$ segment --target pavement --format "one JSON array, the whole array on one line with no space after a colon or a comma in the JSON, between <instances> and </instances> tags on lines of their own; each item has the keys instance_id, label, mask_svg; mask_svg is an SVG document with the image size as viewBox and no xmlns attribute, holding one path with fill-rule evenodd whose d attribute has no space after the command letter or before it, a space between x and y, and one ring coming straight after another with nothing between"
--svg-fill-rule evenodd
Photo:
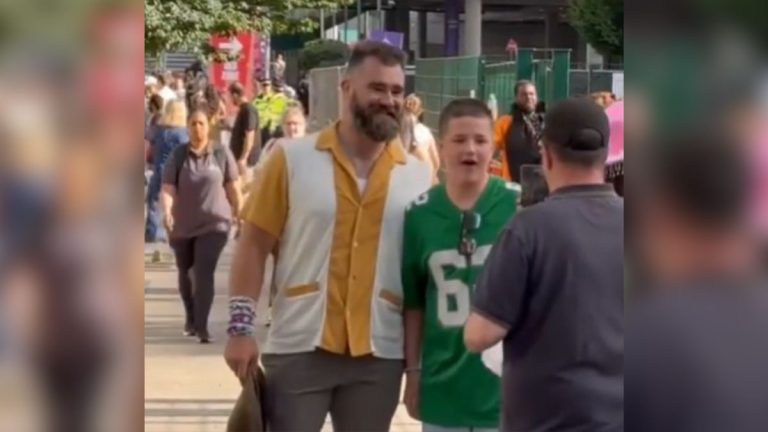
<instances>
[{"instance_id":1,"label":"pavement","mask_svg":"<svg viewBox=\"0 0 768 432\"><path fill-rule=\"evenodd\" d=\"M165 245L145 247L145 432L221 432L225 430L228 416L239 394L240 385L223 360L226 324L228 320L227 301L227 280L232 258L233 245L231 241L225 249L219 263L215 277L216 294L209 325L214 342L209 345L200 345L196 339L182 336L184 317L183 308L178 294L175 269L169 260L171 250ZM390 431L395 432L421 432L421 423L409 417L402 403L398 406ZM158 264L151 263L148 254L159 248L164 259ZM263 341L266 336L266 328L260 327L257 331L257 340ZM333 432L328 418L322 432Z\"/></svg>"}]
</instances>

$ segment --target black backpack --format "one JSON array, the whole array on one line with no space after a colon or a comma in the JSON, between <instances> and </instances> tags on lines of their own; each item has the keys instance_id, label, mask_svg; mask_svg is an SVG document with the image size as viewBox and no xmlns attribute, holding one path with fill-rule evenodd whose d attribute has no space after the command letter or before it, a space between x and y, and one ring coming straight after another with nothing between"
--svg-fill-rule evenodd
<instances>
[{"instance_id":1,"label":"black backpack","mask_svg":"<svg viewBox=\"0 0 768 432\"><path fill-rule=\"evenodd\" d=\"M188 153L189 145L187 144L183 144L174 148L172 158L176 168L175 186L178 188L180 175L183 165ZM226 183L225 169L227 161L227 157L226 148L219 144L214 144L213 151L213 157L220 169L224 178L224 183Z\"/></svg>"}]
</instances>

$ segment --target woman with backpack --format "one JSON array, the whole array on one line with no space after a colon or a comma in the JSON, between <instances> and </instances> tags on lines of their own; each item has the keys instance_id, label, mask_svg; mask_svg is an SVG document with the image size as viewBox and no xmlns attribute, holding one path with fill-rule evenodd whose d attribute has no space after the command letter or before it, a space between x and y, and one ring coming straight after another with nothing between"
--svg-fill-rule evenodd
<instances>
[{"instance_id":1,"label":"woman with backpack","mask_svg":"<svg viewBox=\"0 0 768 432\"><path fill-rule=\"evenodd\" d=\"M147 194L147 207L145 229L145 243L163 242L167 240L167 234L161 225L162 220L158 203L161 187L161 180L164 167L173 150L180 145L189 141L186 126L187 110L184 101L170 101L165 107L162 117L157 125L150 132L146 138L149 142L149 154L147 158L151 160L152 168L152 174L149 182Z\"/></svg>"},{"instance_id":2,"label":"woman with backpack","mask_svg":"<svg viewBox=\"0 0 768 432\"><path fill-rule=\"evenodd\" d=\"M175 149L163 171L161 199L164 215L164 222L176 260L179 289L186 313L184 336L198 336L200 343L209 343L211 339L208 329L208 319L214 296L214 274L220 256L227 242L232 224L237 222L241 201L237 164L230 150L226 147L211 141L209 119L205 109L195 109L189 117L188 124L189 141Z\"/></svg>"}]
</instances>

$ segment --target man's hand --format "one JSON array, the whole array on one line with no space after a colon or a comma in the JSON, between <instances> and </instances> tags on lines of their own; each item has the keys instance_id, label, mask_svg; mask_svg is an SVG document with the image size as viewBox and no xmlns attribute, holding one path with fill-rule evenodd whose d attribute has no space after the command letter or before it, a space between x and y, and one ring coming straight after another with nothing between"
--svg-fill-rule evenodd
<instances>
[{"instance_id":1,"label":"man's hand","mask_svg":"<svg viewBox=\"0 0 768 432\"><path fill-rule=\"evenodd\" d=\"M173 216L169 212L164 215L163 222L165 228L167 233L170 234L173 230L175 223Z\"/></svg>"},{"instance_id":2,"label":"man's hand","mask_svg":"<svg viewBox=\"0 0 768 432\"><path fill-rule=\"evenodd\" d=\"M241 232L243 224L242 218L241 220L238 216L233 216L232 223L232 228L234 231L234 238L236 239L240 237Z\"/></svg>"},{"instance_id":3,"label":"man's hand","mask_svg":"<svg viewBox=\"0 0 768 432\"><path fill-rule=\"evenodd\" d=\"M258 347L254 338L250 336L231 336L228 340L225 350L224 356L227 363L230 368L241 381L245 379L249 371L255 372L258 365L259 352Z\"/></svg>"},{"instance_id":4,"label":"man's hand","mask_svg":"<svg viewBox=\"0 0 768 432\"><path fill-rule=\"evenodd\" d=\"M420 399L420 378L421 370L415 370L413 371L406 372L406 381L404 395L404 401L408 414L413 418L420 421L420 413L419 409Z\"/></svg>"},{"instance_id":5,"label":"man's hand","mask_svg":"<svg viewBox=\"0 0 768 432\"><path fill-rule=\"evenodd\" d=\"M239 176L244 179L246 174L247 168L247 163L245 159L241 160L240 159L237 163Z\"/></svg>"}]
</instances>

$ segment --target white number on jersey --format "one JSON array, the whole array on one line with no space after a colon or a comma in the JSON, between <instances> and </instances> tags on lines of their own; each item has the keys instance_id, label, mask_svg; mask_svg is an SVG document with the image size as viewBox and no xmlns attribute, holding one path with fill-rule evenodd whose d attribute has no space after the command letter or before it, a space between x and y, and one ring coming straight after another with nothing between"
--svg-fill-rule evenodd
<instances>
[{"instance_id":1,"label":"white number on jersey","mask_svg":"<svg viewBox=\"0 0 768 432\"><path fill-rule=\"evenodd\" d=\"M419 206L427 203L429 195L428 192L424 192L415 199L415 200L408 204L406 211L408 211L415 206Z\"/></svg>"},{"instance_id":2,"label":"white number on jersey","mask_svg":"<svg viewBox=\"0 0 768 432\"><path fill-rule=\"evenodd\" d=\"M469 315L471 304L470 288L462 280L456 279L446 280L445 267L451 266L461 270L466 268L466 258L460 254L454 249L435 252L431 255L429 261L429 267L435 282L437 290L437 313L440 323L446 327L458 327L463 326ZM472 258L472 266L482 266L490 253L492 246L486 245L477 248ZM449 301L450 297L454 298L456 307L454 311L449 308Z\"/></svg>"},{"instance_id":3,"label":"white number on jersey","mask_svg":"<svg viewBox=\"0 0 768 432\"><path fill-rule=\"evenodd\" d=\"M515 191L519 193L522 191L520 184L512 182L505 182L505 185L506 189Z\"/></svg>"}]
</instances>

